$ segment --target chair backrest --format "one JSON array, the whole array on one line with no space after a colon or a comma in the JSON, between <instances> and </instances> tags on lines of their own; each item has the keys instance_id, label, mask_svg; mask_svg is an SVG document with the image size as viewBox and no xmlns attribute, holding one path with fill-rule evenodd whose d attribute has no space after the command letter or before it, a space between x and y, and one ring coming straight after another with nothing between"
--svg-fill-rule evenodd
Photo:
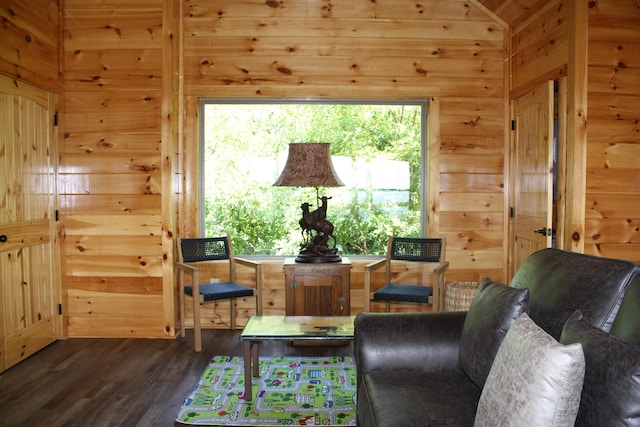
<instances>
[{"instance_id":1,"label":"chair backrest","mask_svg":"<svg viewBox=\"0 0 640 427\"><path fill-rule=\"evenodd\" d=\"M393 260L399 260L425 262L440 262L443 257L443 240L439 238L409 238L392 236L390 239L390 246L388 250L388 256Z\"/></svg>"},{"instance_id":2,"label":"chair backrest","mask_svg":"<svg viewBox=\"0 0 640 427\"><path fill-rule=\"evenodd\" d=\"M430 272L438 266L444 259L445 244L443 239L439 238L413 238L393 236L389 236L388 248L386 258L386 280L388 284L396 281L407 283L408 274L413 277L412 281L417 280L416 284L420 283L434 285L430 283ZM395 281L392 277L392 264L406 265L405 261L419 263L423 263L419 270L412 268L414 274L404 269L401 270L400 275ZM421 278L416 277L415 274L419 274Z\"/></svg>"},{"instance_id":3,"label":"chair backrest","mask_svg":"<svg viewBox=\"0 0 640 427\"><path fill-rule=\"evenodd\" d=\"M230 281L234 281L234 263L233 252L229 236L221 237L193 238L183 238L179 240L180 251L179 258L180 262L190 263L206 261L220 261L229 260L229 267Z\"/></svg>"},{"instance_id":4,"label":"chair backrest","mask_svg":"<svg viewBox=\"0 0 640 427\"><path fill-rule=\"evenodd\" d=\"M180 240L182 262L212 261L217 260L225 260L230 258L230 244L227 237L212 237L208 238L184 238Z\"/></svg>"}]
</instances>

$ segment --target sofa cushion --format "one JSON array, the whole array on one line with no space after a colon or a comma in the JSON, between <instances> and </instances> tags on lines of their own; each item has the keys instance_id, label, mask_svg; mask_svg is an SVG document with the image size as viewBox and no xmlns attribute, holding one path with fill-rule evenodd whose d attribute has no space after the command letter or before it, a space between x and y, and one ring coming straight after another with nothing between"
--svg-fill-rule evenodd
<instances>
[{"instance_id":1,"label":"sofa cushion","mask_svg":"<svg viewBox=\"0 0 640 427\"><path fill-rule=\"evenodd\" d=\"M587 427L614 426L640 426L640 348L620 341L595 328L584 321L580 312L576 312L566 323L561 336L561 343L582 343L586 364L586 370L580 408L575 425Z\"/></svg>"},{"instance_id":2,"label":"sofa cushion","mask_svg":"<svg viewBox=\"0 0 640 427\"><path fill-rule=\"evenodd\" d=\"M472 383L464 373L457 369L449 372L373 372L365 375L358 391L357 413L359 426L374 427L401 427L406 426L437 427L450 426L455 427L472 426L481 390Z\"/></svg>"},{"instance_id":3,"label":"sofa cushion","mask_svg":"<svg viewBox=\"0 0 640 427\"><path fill-rule=\"evenodd\" d=\"M640 275L636 275L636 277L628 287L615 320L611 329L611 335L625 342L636 346L640 346Z\"/></svg>"},{"instance_id":4,"label":"sofa cushion","mask_svg":"<svg viewBox=\"0 0 640 427\"><path fill-rule=\"evenodd\" d=\"M585 371L585 361L581 344L562 345L533 322L526 313L518 318L508 332L497 354L479 401L475 423L475 427L514 426L524 426L573 427L578 410Z\"/></svg>"},{"instance_id":5,"label":"sofa cushion","mask_svg":"<svg viewBox=\"0 0 640 427\"><path fill-rule=\"evenodd\" d=\"M518 288L528 288L531 293L531 302L530 317L544 330L558 340L564 324L575 310L580 309L589 323L606 332L610 331L623 295L632 278L640 272L640 266L629 261L610 259L555 249L547 248L533 254L521 265L509 285Z\"/></svg>"},{"instance_id":6,"label":"sofa cushion","mask_svg":"<svg viewBox=\"0 0 640 427\"><path fill-rule=\"evenodd\" d=\"M516 319L529 308L529 290L512 288L486 279L480 283L465 320L460 341L459 356L460 367L478 387L482 388L484 384L496 354L508 330Z\"/></svg>"}]
</instances>

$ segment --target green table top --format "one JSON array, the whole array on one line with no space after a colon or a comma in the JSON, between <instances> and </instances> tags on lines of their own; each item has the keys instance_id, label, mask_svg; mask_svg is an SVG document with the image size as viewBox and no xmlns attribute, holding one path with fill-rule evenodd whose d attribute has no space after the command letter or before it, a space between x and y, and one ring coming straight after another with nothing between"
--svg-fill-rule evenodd
<instances>
[{"instance_id":1,"label":"green table top","mask_svg":"<svg viewBox=\"0 0 640 427\"><path fill-rule=\"evenodd\" d=\"M354 322L355 316L251 316L240 337L243 340L352 340L354 335Z\"/></svg>"}]
</instances>

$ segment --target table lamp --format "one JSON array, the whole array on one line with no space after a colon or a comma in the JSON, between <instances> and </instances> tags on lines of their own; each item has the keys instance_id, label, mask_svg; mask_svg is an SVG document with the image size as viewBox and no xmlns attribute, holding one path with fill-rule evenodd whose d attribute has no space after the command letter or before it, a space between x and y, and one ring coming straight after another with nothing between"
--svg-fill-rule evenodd
<instances>
[{"instance_id":1,"label":"table lamp","mask_svg":"<svg viewBox=\"0 0 640 427\"><path fill-rule=\"evenodd\" d=\"M301 203L302 216L299 221L303 240L300 252L296 258L296 262L315 263L340 262L341 258L337 254L336 241L333 224L326 219L327 207L329 197L319 195L319 187L336 187L344 185L336 173L331 160L329 143L321 143L293 143L289 144L288 158L280 176L273 185L277 186L298 187L315 187L317 198L316 210L310 210L314 206L307 202Z\"/></svg>"}]
</instances>

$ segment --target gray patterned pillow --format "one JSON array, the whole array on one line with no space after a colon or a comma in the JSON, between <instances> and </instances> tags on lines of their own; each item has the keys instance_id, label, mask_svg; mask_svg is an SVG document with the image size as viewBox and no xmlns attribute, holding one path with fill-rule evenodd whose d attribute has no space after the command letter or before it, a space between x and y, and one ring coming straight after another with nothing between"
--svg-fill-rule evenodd
<instances>
[{"instance_id":1,"label":"gray patterned pillow","mask_svg":"<svg viewBox=\"0 0 640 427\"><path fill-rule=\"evenodd\" d=\"M544 426L548 427L573 426L578 412L585 371L585 360L581 344L562 345L533 322L526 313L518 318L508 332L497 354L480 397L475 422L476 427L530 426L535 427Z\"/></svg>"}]
</instances>

